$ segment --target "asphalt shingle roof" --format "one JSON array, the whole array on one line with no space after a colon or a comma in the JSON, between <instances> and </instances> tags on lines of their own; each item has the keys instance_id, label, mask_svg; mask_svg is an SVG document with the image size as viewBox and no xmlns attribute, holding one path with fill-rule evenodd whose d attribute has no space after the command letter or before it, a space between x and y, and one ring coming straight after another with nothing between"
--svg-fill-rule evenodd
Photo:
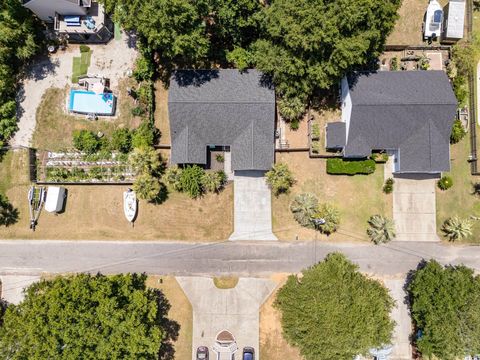
<instances>
[{"instance_id":1,"label":"asphalt shingle roof","mask_svg":"<svg viewBox=\"0 0 480 360\"><path fill-rule=\"evenodd\" d=\"M171 78L168 103L172 143L171 162L181 164L207 164L207 145L221 145L230 146L232 157L232 170L267 170L272 166L274 159L275 94L272 86L260 72L253 70L242 72L232 69L220 70L180 70L175 72Z\"/></svg>"},{"instance_id":2,"label":"asphalt shingle roof","mask_svg":"<svg viewBox=\"0 0 480 360\"><path fill-rule=\"evenodd\" d=\"M326 147L331 149L338 148L342 148L345 146L346 138L346 124L343 122L333 122L327 124L326 135L327 141L327 145Z\"/></svg>"},{"instance_id":3,"label":"asphalt shingle roof","mask_svg":"<svg viewBox=\"0 0 480 360\"><path fill-rule=\"evenodd\" d=\"M449 150L449 139L457 107L457 102L446 74L442 71L394 71L361 74L349 79L350 93L352 101L352 109L348 134L347 144L344 151L346 157L370 156L372 149L392 149L399 150L400 172L439 172L448 171L450 167Z\"/></svg>"}]
</instances>

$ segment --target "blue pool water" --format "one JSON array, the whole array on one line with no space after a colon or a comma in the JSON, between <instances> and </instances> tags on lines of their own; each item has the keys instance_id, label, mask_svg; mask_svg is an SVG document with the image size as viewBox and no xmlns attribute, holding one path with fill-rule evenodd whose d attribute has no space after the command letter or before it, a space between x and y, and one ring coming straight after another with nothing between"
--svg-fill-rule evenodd
<instances>
[{"instance_id":1,"label":"blue pool water","mask_svg":"<svg viewBox=\"0 0 480 360\"><path fill-rule=\"evenodd\" d=\"M99 115L113 115L115 111L115 96L110 93L96 94L95 92L80 90L71 90L70 95L69 110L73 112L85 114L93 113Z\"/></svg>"}]
</instances>

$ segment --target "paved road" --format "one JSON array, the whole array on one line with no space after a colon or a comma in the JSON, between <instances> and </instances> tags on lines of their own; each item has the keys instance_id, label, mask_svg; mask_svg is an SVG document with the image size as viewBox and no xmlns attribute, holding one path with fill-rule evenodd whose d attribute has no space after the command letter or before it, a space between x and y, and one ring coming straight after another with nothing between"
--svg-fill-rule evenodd
<instances>
[{"instance_id":1,"label":"paved road","mask_svg":"<svg viewBox=\"0 0 480 360\"><path fill-rule=\"evenodd\" d=\"M422 259L437 258L440 262L456 264L462 263L480 270L480 247L452 246L435 243L393 242L385 246L377 246L366 244L345 243L305 242L288 243L271 241L207 243L198 244L174 242L106 242L84 241L34 241L13 240L0 242L0 274L34 275L43 272L59 273L72 272L100 272L107 273L132 272L144 272L154 274L197 275L212 275L226 273L236 273L243 276L254 276L267 275L274 272L296 272L320 260L327 254L334 251L341 251L358 264L363 271L381 275L393 275L405 273L415 268Z\"/></svg>"}]
</instances>

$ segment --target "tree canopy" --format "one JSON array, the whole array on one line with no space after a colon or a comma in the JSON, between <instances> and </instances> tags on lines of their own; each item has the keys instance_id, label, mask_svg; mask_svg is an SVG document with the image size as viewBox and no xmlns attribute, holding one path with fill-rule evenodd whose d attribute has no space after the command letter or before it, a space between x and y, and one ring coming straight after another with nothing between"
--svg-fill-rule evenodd
<instances>
[{"instance_id":1,"label":"tree canopy","mask_svg":"<svg viewBox=\"0 0 480 360\"><path fill-rule=\"evenodd\" d=\"M463 266L450 266L444 267L432 259L414 273L412 281L408 287L411 303L411 314L417 329L421 330L421 335L416 341L417 347L424 357L446 359L462 358L467 355L480 354L480 278L474 275L474 270Z\"/></svg>"},{"instance_id":2,"label":"tree canopy","mask_svg":"<svg viewBox=\"0 0 480 360\"><path fill-rule=\"evenodd\" d=\"M168 302L159 291L148 289L145 284L146 276L133 274L112 276L79 274L74 276L56 278L52 280L44 280L27 287L25 300L18 305L9 305L3 319L3 325L0 329L0 352L4 358L12 359L145 359L157 359L167 347L173 331L178 333L178 324L167 319L166 315L169 309Z\"/></svg>"},{"instance_id":3,"label":"tree canopy","mask_svg":"<svg viewBox=\"0 0 480 360\"><path fill-rule=\"evenodd\" d=\"M365 66L381 52L387 36L393 28L401 1L397 0L275 0L265 11L265 19L263 23L266 36L254 44L256 66L261 70L272 75L277 91L283 98L283 113L292 118L301 113L307 100L316 89L326 89L336 84L347 71Z\"/></svg>"},{"instance_id":4,"label":"tree canopy","mask_svg":"<svg viewBox=\"0 0 480 360\"><path fill-rule=\"evenodd\" d=\"M276 301L276 305L282 313L282 327L287 340L292 344L299 347L301 354L308 360L352 359L359 354L367 354L370 348L377 348L390 343L394 325L389 315L394 303L387 290L380 283L361 274L356 266L340 253L333 253L328 255L324 261L302 272L302 276L291 275L284 286L279 290Z\"/></svg>"},{"instance_id":5,"label":"tree canopy","mask_svg":"<svg viewBox=\"0 0 480 360\"><path fill-rule=\"evenodd\" d=\"M15 101L17 77L19 71L22 65L32 57L40 49L40 39L41 29L36 19L32 16L31 12L22 6L22 2L17 0L0 0L0 148L13 135L17 128L16 123L16 106Z\"/></svg>"}]
</instances>

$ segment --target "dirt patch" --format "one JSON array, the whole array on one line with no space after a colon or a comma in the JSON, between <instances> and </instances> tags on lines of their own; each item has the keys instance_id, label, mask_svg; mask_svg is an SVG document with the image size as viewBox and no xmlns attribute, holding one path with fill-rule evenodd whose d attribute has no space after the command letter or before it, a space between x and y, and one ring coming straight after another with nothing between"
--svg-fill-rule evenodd
<instances>
[{"instance_id":1,"label":"dirt patch","mask_svg":"<svg viewBox=\"0 0 480 360\"><path fill-rule=\"evenodd\" d=\"M161 131L161 137L160 144L171 144L170 129L168 111L168 91L160 80L155 83L155 102L156 106L155 111L155 123L156 127Z\"/></svg>"},{"instance_id":2,"label":"dirt patch","mask_svg":"<svg viewBox=\"0 0 480 360\"><path fill-rule=\"evenodd\" d=\"M213 280L215 286L219 289L230 289L235 288L238 283L238 277L232 277L215 277Z\"/></svg>"},{"instance_id":3,"label":"dirt patch","mask_svg":"<svg viewBox=\"0 0 480 360\"><path fill-rule=\"evenodd\" d=\"M289 275L285 274L276 274L270 278L278 283L278 287L262 306L260 310L260 356L262 360L276 360L280 359L299 360L303 360L303 358L300 354L298 349L288 344L282 335L281 316L280 312L274 307L274 304L278 290L286 281Z\"/></svg>"}]
</instances>

